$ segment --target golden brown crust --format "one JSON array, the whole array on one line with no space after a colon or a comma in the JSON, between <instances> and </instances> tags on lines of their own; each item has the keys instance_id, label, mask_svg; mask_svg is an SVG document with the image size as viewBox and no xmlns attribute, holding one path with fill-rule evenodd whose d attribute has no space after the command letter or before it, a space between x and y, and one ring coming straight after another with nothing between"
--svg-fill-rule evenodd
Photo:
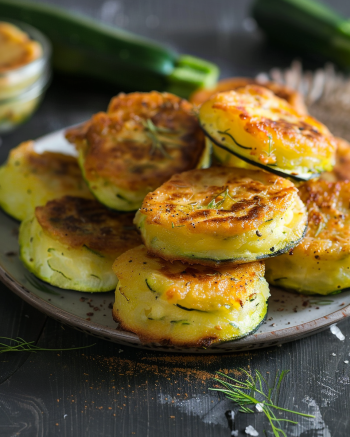
<instances>
[{"instance_id":1,"label":"golden brown crust","mask_svg":"<svg viewBox=\"0 0 350 437\"><path fill-rule=\"evenodd\" d=\"M196 167L204 150L204 136L192 111L192 105L176 96L166 93L150 92L152 93L141 93L121 94L112 99L107 112L94 115L89 123L80 128L68 131L66 135L68 140L75 143L83 152L85 158L84 167L86 177L91 183L98 178L107 180L125 190L137 191L144 190L146 185L151 191L168 179L172 174Z\"/></svg>"},{"instance_id":2,"label":"golden brown crust","mask_svg":"<svg viewBox=\"0 0 350 437\"><path fill-rule=\"evenodd\" d=\"M201 89L194 92L190 97L190 102L197 105L200 105L210 98L215 93L233 90L250 84L263 86L273 92L277 96L287 101L297 111L301 114L307 114L308 112L302 97L298 92L284 85L275 82L261 81L251 78L236 77L234 78L229 78L221 80L214 89Z\"/></svg>"},{"instance_id":3,"label":"golden brown crust","mask_svg":"<svg viewBox=\"0 0 350 437\"><path fill-rule=\"evenodd\" d=\"M186 226L194 233L210 232L224 233L228 236L232 236L256 229L266 222L283 213L293 204L297 190L290 181L263 171L223 167L214 167L204 170L194 170L180 174L174 175L171 179L156 190L145 197L142 207L141 212L146 215L148 223L166 226ZM226 198L218 208L214 206Z\"/></svg>"},{"instance_id":4,"label":"golden brown crust","mask_svg":"<svg viewBox=\"0 0 350 437\"><path fill-rule=\"evenodd\" d=\"M79 149L84 144L87 132L91 124L91 120L89 120L81 124L68 129L65 133L66 138L70 143L75 144Z\"/></svg>"},{"instance_id":5,"label":"golden brown crust","mask_svg":"<svg viewBox=\"0 0 350 437\"><path fill-rule=\"evenodd\" d=\"M65 196L65 197L48 202L45 206L37 207L35 213L37 220L46 233L70 247L75 248L86 246L90 249L102 253L119 255L125 251L134 247L141 243L140 238L135 228L132 223L133 218L133 214L119 214L109 210L95 200L85 199L77 197Z\"/></svg>"},{"instance_id":6,"label":"golden brown crust","mask_svg":"<svg viewBox=\"0 0 350 437\"><path fill-rule=\"evenodd\" d=\"M217 109L240 118L243 122L245 131L255 138L260 138L270 134L274 143L282 142L285 148L294 150L296 143L299 148L307 147L314 150L319 154L323 156L328 154L330 150L334 153L336 148L336 142L326 127L311 116L302 116L296 110L279 99L270 91L260 86L253 85L249 85L243 88L239 88L234 91L226 93L218 94L212 103L212 108ZM263 155L258 156L262 164L270 164L277 161L272 153L271 156ZM261 116L257 116L257 111L261 111ZM251 155L259 153L252 150Z\"/></svg>"},{"instance_id":7,"label":"golden brown crust","mask_svg":"<svg viewBox=\"0 0 350 437\"><path fill-rule=\"evenodd\" d=\"M34 148L34 141L27 141L22 143L17 147L11 150L9 158L11 165L23 164L25 173L29 172L42 180L42 184L54 187L60 193L67 193L79 191L81 196L86 197L92 197L82 177L80 168L75 157L63 154L48 151L41 153L37 153Z\"/></svg>"},{"instance_id":8,"label":"golden brown crust","mask_svg":"<svg viewBox=\"0 0 350 437\"><path fill-rule=\"evenodd\" d=\"M170 303L185 299L188 293L193 301L192 307L200 310L204 310L201 304L207 305L209 301L220 305L231 304L233 300L238 302L242 308L251 293L252 286L259 278L264 276L265 268L263 261L254 262L243 265L230 265L227 269L225 266L221 266L216 269L200 265L193 266L181 265L181 271L174 271L170 263L160 259L161 266L160 273L166 277L174 281L174 286L168 289L166 293L166 298ZM186 284L186 288L182 286L180 288L177 284L181 285Z\"/></svg>"},{"instance_id":9,"label":"golden brown crust","mask_svg":"<svg viewBox=\"0 0 350 437\"><path fill-rule=\"evenodd\" d=\"M30 169L37 174L45 174L50 173L51 175L64 176L71 176L74 178L81 178L81 172L75 157L59 153L51 152L47 151L39 154L34 151L34 141L26 141L10 152L11 160L16 158L16 156L24 156Z\"/></svg>"},{"instance_id":10,"label":"golden brown crust","mask_svg":"<svg viewBox=\"0 0 350 437\"><path fill-rule=\"evenodd\" d=\"M308 228L305 239L297 246L296 250L300 249L309 254L314 254L316 258L321 254L327 258L327 256L344 256L350 254L350 207L349 203L350 195L350 182L346 181L340 182L329 182L321 180L311 180L301 185L299 189L299 195L307 208L308 214Z\"/></svg>"}]
</instances>

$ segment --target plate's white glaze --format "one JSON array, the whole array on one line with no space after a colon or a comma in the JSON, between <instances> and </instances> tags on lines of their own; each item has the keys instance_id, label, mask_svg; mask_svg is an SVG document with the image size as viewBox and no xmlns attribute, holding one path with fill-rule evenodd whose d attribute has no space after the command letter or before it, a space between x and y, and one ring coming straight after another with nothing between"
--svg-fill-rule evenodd
<instances>
[{"instance_id":1,"label":"plate's white glaze","mask_svg":"<svg viewBox=\"0 0 350 437\"><path fill-rule=\"evenodd\" d=\"M254 334L239 340L215 345L206 349L186 349L155 344L142 345L136 335L118 330L117 325L113 320L111 306L114 300L113 292L92 294L58 289L43 282L36 278L24 268L18 257L18 244L17 239L18 223L0 211L0 238L1 242L0 257L0 279L27 302L54 318L88 333L110 341L132 346L172 352L205 353L219 353L261 348L290 341L313 334L350 315L350 291L327 297L310 297L272 288L267 319ZM36 149L39 153L45 150L58 151L74 155L74 150L65 142L62 130L38 139Z\"/></svg>"}]
</instances>

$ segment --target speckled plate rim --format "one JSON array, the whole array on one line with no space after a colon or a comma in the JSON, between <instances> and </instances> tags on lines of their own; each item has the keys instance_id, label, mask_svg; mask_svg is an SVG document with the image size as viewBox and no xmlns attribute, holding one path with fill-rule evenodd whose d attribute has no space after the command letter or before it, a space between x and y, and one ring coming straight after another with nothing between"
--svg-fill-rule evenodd
<instances>
[{"instance_id":1,"label":"speckled plate rim","mask_svg":"<svg viewBox=\"0 0 350 437\"><path fill-rule=\"evenodd\" d=\"M170 346L166 346L152 343L143 345L137 335L117 329L109 328L99 324L84 319L59 308L54 305L49 303L37 296L27 289L19 282L0 264L0 277L1 281L26 302L40 311L60 322L96 337L120 344L161 352L192 353L228 353L246 350L259 349L278 345L312 335L325 329L331 325L340 321L345 318L350 316L350 304L330 314L299 325L270 332L256 333L242 339L225 343L220 343L207 348L192 348L186 349L182 347Z\"/></svg>"}]
</instances>

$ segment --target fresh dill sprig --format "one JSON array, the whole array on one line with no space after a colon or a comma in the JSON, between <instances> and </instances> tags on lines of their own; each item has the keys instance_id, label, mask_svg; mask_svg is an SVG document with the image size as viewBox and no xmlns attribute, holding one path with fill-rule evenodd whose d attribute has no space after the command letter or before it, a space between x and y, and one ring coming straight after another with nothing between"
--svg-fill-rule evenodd
<instances>
[{"instance_id":1,"label":"fresh dill sprig","mask_svg":"<svg viewBox=\"0 0 350 437\"><path fill-rule=\"evenodd\" d=\"M208 203L207 208L212 209L217 209L221 207L223 205L227 198L231 199L233 201L235 200L230 196L228 186L225 190L217 195ZM219 197L222 197L222 199L217 201L215 200Z\"/></svg>"},{"instance_id":2,"label":"fresh dill sprig","mask_svg":"<svg viewBox=\"0 0 350 437\"><path fill-rule=\"evenodd\" d=\"M309 303L313 305L318 305L323 306L332 304L335 301L330 299L329 299L326 299L322 300L310 300Z\"/></svg>"},{"instance_id":3,"label":"fresh dill sprig","mask_svg":"<svg viewBox=\"0 0 350 437\"><path fill-rule=\"evenodd\" d=\"M28 342L23 339L19 337L16 338L0 337L0 354L4 353L13 352L28 352L51 351L63 351L83 349L94 346L94 344L86 346L61 349L57 349L43 348L36 345L34 341ZM2 341L8 341L6 343Z\"/></svg>"},{"instance_id":4,"label":"fresh dill sprig","mask_svg":"<svg viewBox=\"0 0 350 437\"><path fill-rule=\"evenodd\" d=\"M173 221L172 224L172 228L176 228L183 227L186 225L174 225Z\"/></svg>"},{"instance_id":5,"label":"fresh dill sprig","mask_svg":"<svg viewBox=\"0 0 350 437\"><path fill-rule=\"evenodd\" d=\"M158 150L165 157L169 159L173 159L168 153L165 147L180 147L182 144L182 142L169 138L169 135L173 135L178 134L178 132L159 126L155 126L151 119L142 120L142 124L145 129L147 136L151 139L152 143L152 147L150 153L152 155Z\"/></svg>"},{"instance_id":6,"label":"fresh dill sprig","mask_svg":"<svg viewBox=\"0 0 350 437\"><path fill-rule=\"evenodd\" d=\"M290 371L283 371L277 374L271 387L259 371L256 371L255 378L243 369L239 369L246 375L247 379L243 382L219 372L217 373L228 380L224 380L217 378L213 379L225 388L210 388L210 390L221 392L225 394L227 398L231 400L240 407L239 411L245 413L254 413L252 407L255 406L257 410L264 413L268 419L275 437L287 437L286 433L282 430L280 422L286 422L294 424L299 423L288 419L283 419L277 418L273 410L283 411L305 417L312 418L316 416L301 413L283 408L276 405L277 399L282 382L284 378Z\"/></svg>"},{"instance_id":7,"label":"fresh dill sprig","mask_svg":"<svg viewBox=\"0 0 350 437\"><path fill-rule=\"evenodd\" d=\"M276 149L272 149L272 136L268 135L269 142L268 145L269 149L268 147L268 152L264 152L268 157L272 157L271 156L275 150Z\"/></svg>"},{"instance_id":8,"label":"fresh dill sprig","mask_svg":"<svg viewBox=\"0 0 350 437\"><path fill-rule=\"evenodd\" d=\"M320 223L317 230L315 234L315 237L319 237L318 236L324 229L326 225L323 221L321 222Z\"/></svg>"}]
</instances>

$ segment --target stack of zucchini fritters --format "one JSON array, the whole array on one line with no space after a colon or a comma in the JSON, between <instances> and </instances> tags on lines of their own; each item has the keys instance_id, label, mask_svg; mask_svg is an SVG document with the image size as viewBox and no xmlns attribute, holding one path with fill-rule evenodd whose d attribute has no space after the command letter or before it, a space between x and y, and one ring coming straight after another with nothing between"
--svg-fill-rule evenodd
<instances>
[{"instance_id":1,"label":"stack of zucchini fritters","mask_svg":"<svg viewBox=\"0 0 350 437\"><path fill-rule=\"evenodd\" d=\"M0 170L0 204L7 213L23 221L20 230L21 257L25 265L39 278L59 287L83 291L106 291L116 288L113 316L123 329L136 333L142 341L183 346L207 346L213 343L241 338L257 329L267 315L268 283L305 293L331 294L350 286L350 232L349 221L350 182L345 181L350 160L350 146L343 140L334 138L325 126L308 115L300 96L284 86L239 78L221 83L216 90L199 92L191 97L196 106L171 94L157 92L122 94L112 99L107 112L94 115L90 121L67 131L66 138L75 145L78 152L78 165L74 158L48 152L37 154L32 143L26 143L13 150L7 163ZM211 147L217 164L209 168Z\"/></svg>"}]
</instances>

